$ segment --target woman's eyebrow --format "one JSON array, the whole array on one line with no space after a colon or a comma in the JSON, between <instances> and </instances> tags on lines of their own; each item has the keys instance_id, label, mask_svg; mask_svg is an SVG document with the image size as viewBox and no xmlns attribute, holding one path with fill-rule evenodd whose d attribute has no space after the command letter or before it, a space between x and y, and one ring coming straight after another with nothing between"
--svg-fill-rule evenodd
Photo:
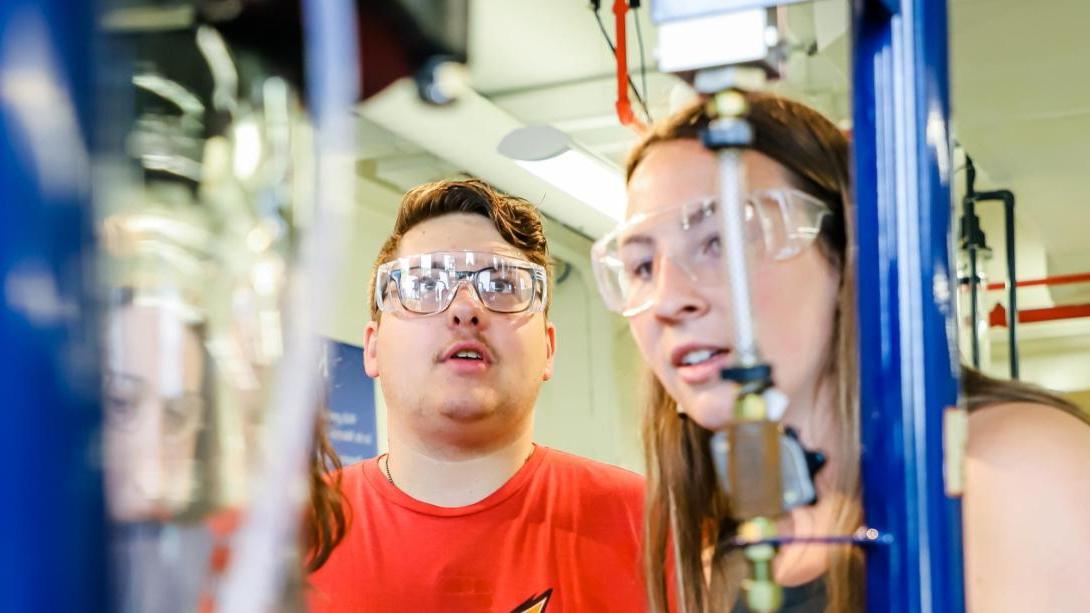
<instances>
[{"instance_id":1,"label":"woman's eyebrow","mask_svg":"<svg viewBox=\"0 0 1090 613\"><path fill-rule=\"evenodd\" d=\"M636 234L634 235L627 236L620 240L619 246L624 247L633 244L651 244L654 242L652 238L645 235Z\"/></svg>"}]
</instances>

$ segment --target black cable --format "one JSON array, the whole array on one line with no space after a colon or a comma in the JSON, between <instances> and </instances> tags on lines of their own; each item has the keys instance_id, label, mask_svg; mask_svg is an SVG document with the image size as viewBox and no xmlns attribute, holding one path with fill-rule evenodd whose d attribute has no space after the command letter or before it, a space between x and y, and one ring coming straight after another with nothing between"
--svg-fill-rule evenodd
<instances>
[{"instance_id":1,"label":"black cable","mask_svg":"<svg viewBox=\"0 0 1090 613\"><path fill-rule=\"evenodd\" d=\"M633 0L630 4L636 28L640 60L640 65L641 85L644 95L648 95L648 88L646 78L646 67L642 31L638 12L639 4L638 0ZM647 117L648 123L653 123L653 119L645 105L644 110Z\"/></svg>"},{"instance_id":2,"label":"black cable","mask_svg":"<svg viewBox=\"0 0 1090 613\"><path fill-rule=\"evenodd\" d=\"M597 10L592 10L601 32L613 55L615 61L616 59L616 47L610 38L602 20ZM648 119L650 120L650 116L645 102L639 91L636 87L630 76L626 75L628 83L635 97L639 103Z\"/></svg>"}]
</instances>

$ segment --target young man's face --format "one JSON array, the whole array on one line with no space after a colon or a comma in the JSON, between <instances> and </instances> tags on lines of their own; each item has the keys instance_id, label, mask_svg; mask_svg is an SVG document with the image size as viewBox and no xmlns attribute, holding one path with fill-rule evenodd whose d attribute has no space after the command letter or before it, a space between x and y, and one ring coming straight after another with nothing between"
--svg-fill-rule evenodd
<instances>
[{"instance_id":1,"label":"young man's face","mask_svg":"<svg viewBox=\"0 0 1090 613\"><path fill-rule=\"evenodd\" d=\"M502 446L528 426L541 384L552 376L556 329L539 313L502 314L490 311L481 302L471 286L462 285L447 310L433 315L419 315L399 309L382 313L381 323L370 322L365 329L365 368L368 375L379 378L389 412L390 426L410 429L420 439L454 448ZM505 241L486 217L470 214L449 214L420 223L402 237L396 257L440 251L488 252L522 259L526 256ZM481 360L465 360L449 355L460 347L481 353Z\"/></svg>"}]
</instances>

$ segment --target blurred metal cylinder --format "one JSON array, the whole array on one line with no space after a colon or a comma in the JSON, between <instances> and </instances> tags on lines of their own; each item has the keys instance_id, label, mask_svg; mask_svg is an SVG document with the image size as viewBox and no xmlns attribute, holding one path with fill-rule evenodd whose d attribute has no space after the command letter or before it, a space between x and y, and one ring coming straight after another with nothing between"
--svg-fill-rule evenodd
<instances>
[{"instance_id":1,"label":"blurred metal cylinder","mask_svg":"<svg viewBox=\"0 0 1090 613\"><path fill-rule=\"evenodd\" d=\"M230 46L218 30L200 20L197 3L139 4L108 2L101 18L107 45L119 60L108 68L100 96L116 102L101 109L107 144L95 162L97 227L103 245L105 406L104 453L107 507L115 525L113 546L118 610L180 612L206 608L213 603L232 535L253 490L252 471L261 458L260 435L272 389L270 374L283 353L285 321L282 310L297 242L294 215L308 207L306 184L314 162L299 93L261 57ZM289 547L286 564L299 552ZM283 602L299 602L286 594Z\"/></svg>"},{"instance_id":2,"label":"blurred metal cylinder","mask_svg":"<svg viewBox=\"0 0 1090 613\"><path fill-rule=\"evenodd\" d=\"M315 323L323 315L354 208L354 103L398 78L415 74L439 104L456 92L439 71L421 69L465 58L465 0L412 2L257 0L106 0L101 15L104 54L99 124L105 147L95 160L96 200L106 282L106 458L107 503L116 526L114 543L120 611L297 610L302 606L297 524L306 489L304 462L317 409L318 357ZM363 48L356 44L356 30L365 30Z\"/></svg>"}]
</instances>

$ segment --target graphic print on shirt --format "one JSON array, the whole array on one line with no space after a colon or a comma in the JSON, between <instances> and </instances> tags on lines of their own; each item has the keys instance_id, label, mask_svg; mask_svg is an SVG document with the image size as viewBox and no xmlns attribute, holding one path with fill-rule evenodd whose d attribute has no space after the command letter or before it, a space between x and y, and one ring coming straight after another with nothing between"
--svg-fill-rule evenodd
<instances>
[{"instance_id":1,"label":"graphic print on shirt","mask_svg":"<svg viewBox=\"0 0 1090 613\"><path fill-rule=\"evenodd\" d=\"M545 613L553 590L550 588L540 595L536 596L532 596L527 600L513 609L511 613Z\"/></svg>"}]
</instances>

